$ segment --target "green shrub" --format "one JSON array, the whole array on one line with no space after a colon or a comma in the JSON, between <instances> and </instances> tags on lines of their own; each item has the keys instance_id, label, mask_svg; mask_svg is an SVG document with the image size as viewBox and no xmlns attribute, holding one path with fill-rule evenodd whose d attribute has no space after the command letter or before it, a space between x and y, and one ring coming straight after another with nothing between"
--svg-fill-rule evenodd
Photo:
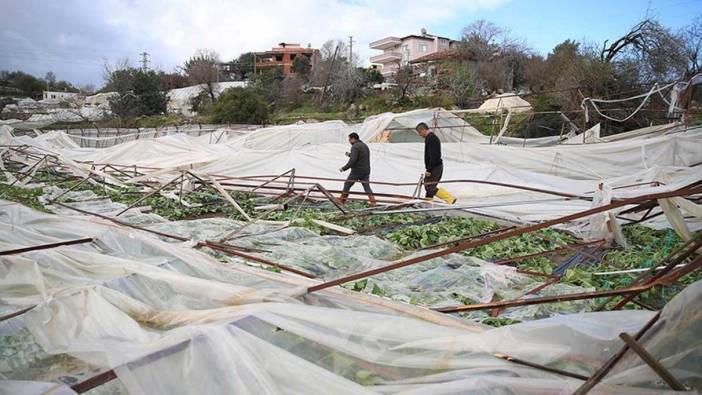
<instances>
[{"instance_id":1,"label":"green shrub","mask_svg":"<svg viewBox=\"0 0 702 395\"><path fill-rule=\"evenodd\" d=\"M261 124L266 122L269 117L269 112L267 104L263 96L251 89L237 87L225 90L214 103L212 111L212 121L216 123L242 123Z\"/></svg>"}]
</instances>

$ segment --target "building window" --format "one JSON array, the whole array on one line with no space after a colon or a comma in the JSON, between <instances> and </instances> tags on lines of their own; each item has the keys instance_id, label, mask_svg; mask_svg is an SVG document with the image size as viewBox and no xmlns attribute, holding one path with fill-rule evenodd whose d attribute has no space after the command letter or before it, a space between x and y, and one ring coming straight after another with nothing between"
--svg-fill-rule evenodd
<instances>
[{"instance_id":1,"label":"building window","mask_svg":"<svg viewBox=\"0 0 702 395\"><path fill-rule=\"evenodd\" d=\"M419 44L419 52L426 53L428 51L428 47L427 44Z\"/></svg>"},{"instance_id":2,"label":"building window","mask_svg":"<svg viewBox=\"0 0 702 395\"><path fill-rule=\"evenodd\" d=\"M290 56L290 60L292 61L296 58L296 54L291 54Z\"/></svg>"},{"instance_id":3,"label":"building window","mask_svg":"<svg viewBox=\"0 0 702 395\"><path fill-rule=\"evenodd\" d=\"M283 56L282 54L279 54L275 55L275 60L280 62L281 61L283 60Z\"/></svg>"}]
</instances>

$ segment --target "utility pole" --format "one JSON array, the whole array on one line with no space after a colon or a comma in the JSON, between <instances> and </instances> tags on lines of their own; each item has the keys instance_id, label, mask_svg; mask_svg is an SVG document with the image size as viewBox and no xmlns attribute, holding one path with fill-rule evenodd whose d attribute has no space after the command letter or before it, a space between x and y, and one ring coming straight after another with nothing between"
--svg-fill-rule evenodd
<instances>
[{"instance_id":1,"label":"utility pole","mask_svg":"<svg viewBox=\"0 0 702 395\"><path fill-rule=\"evenodd\" d=\"M142 66L142 70L145 71L148 69L148 62L149 62L148 58L149 54L146 52L145 52L140 53L140 54L142 58L141 60Z\"/></svg>"},{"instance_id":2,"label":"utility pole","mask_svg":"<svg viewBox=\"0 0 702 395\"><path fill-rule=\"evenodd\" d=\"M353 35L349 36L349 60L348 58L349 63L349 67L352 68L353 66L352 60L353 52L353 44L354 40L353 39Z\"/></svg>"}]
</instances>

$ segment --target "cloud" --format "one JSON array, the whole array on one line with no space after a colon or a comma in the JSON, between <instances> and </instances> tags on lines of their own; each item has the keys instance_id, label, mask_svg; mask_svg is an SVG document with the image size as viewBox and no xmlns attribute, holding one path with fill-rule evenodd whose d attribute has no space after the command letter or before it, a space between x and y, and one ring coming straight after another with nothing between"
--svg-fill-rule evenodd
<instances>
[{"instance_id":1,"label":"cloud","mask_svg":"<svg viewBox=\"0 0 702 395\"><path fill-rule=\"evenodd\" d=\"M126 57L136 64L140 52L145 51L151 54L152 65L171 71L199 48L215 49L223 59L231 59L246 51L265 50L283 41L319 47L328 39L354 37L356 49L362 60L372 55L367 43L386 36L416 33L423 27L431 29L456 18L459 14L470 14L497 7L508 0L437 0L377 1L307 0L285 1L255 0L204 0L200 1L176 0L137 1L133 0L66 0L58 2L47 2L39 0L25 0L6 3L0 22L0 69L21 69L40 76L52 69L60 78L79 83L101 83L104 58L112 62Z\"/></svg>"}]
</instances>

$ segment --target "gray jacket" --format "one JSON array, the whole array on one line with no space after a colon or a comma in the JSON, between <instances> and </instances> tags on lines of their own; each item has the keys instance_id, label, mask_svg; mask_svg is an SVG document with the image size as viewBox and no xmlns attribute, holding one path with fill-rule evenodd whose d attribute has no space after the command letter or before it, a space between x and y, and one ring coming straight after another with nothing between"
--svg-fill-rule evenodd
<instances>
[{"instance_id":1,"label":"gray jacket","mask_svg":"<svg viewBox=\"0 0 702 395\"><path fill-rule=\"evenodd\" d=\"M370 152L368 146L360 140L355 143L351 147L349 160L343 168L344 171L350 168L352 173L359 174L370 174L371 167L370 166Z\"/></svg>"}]
</instances>

